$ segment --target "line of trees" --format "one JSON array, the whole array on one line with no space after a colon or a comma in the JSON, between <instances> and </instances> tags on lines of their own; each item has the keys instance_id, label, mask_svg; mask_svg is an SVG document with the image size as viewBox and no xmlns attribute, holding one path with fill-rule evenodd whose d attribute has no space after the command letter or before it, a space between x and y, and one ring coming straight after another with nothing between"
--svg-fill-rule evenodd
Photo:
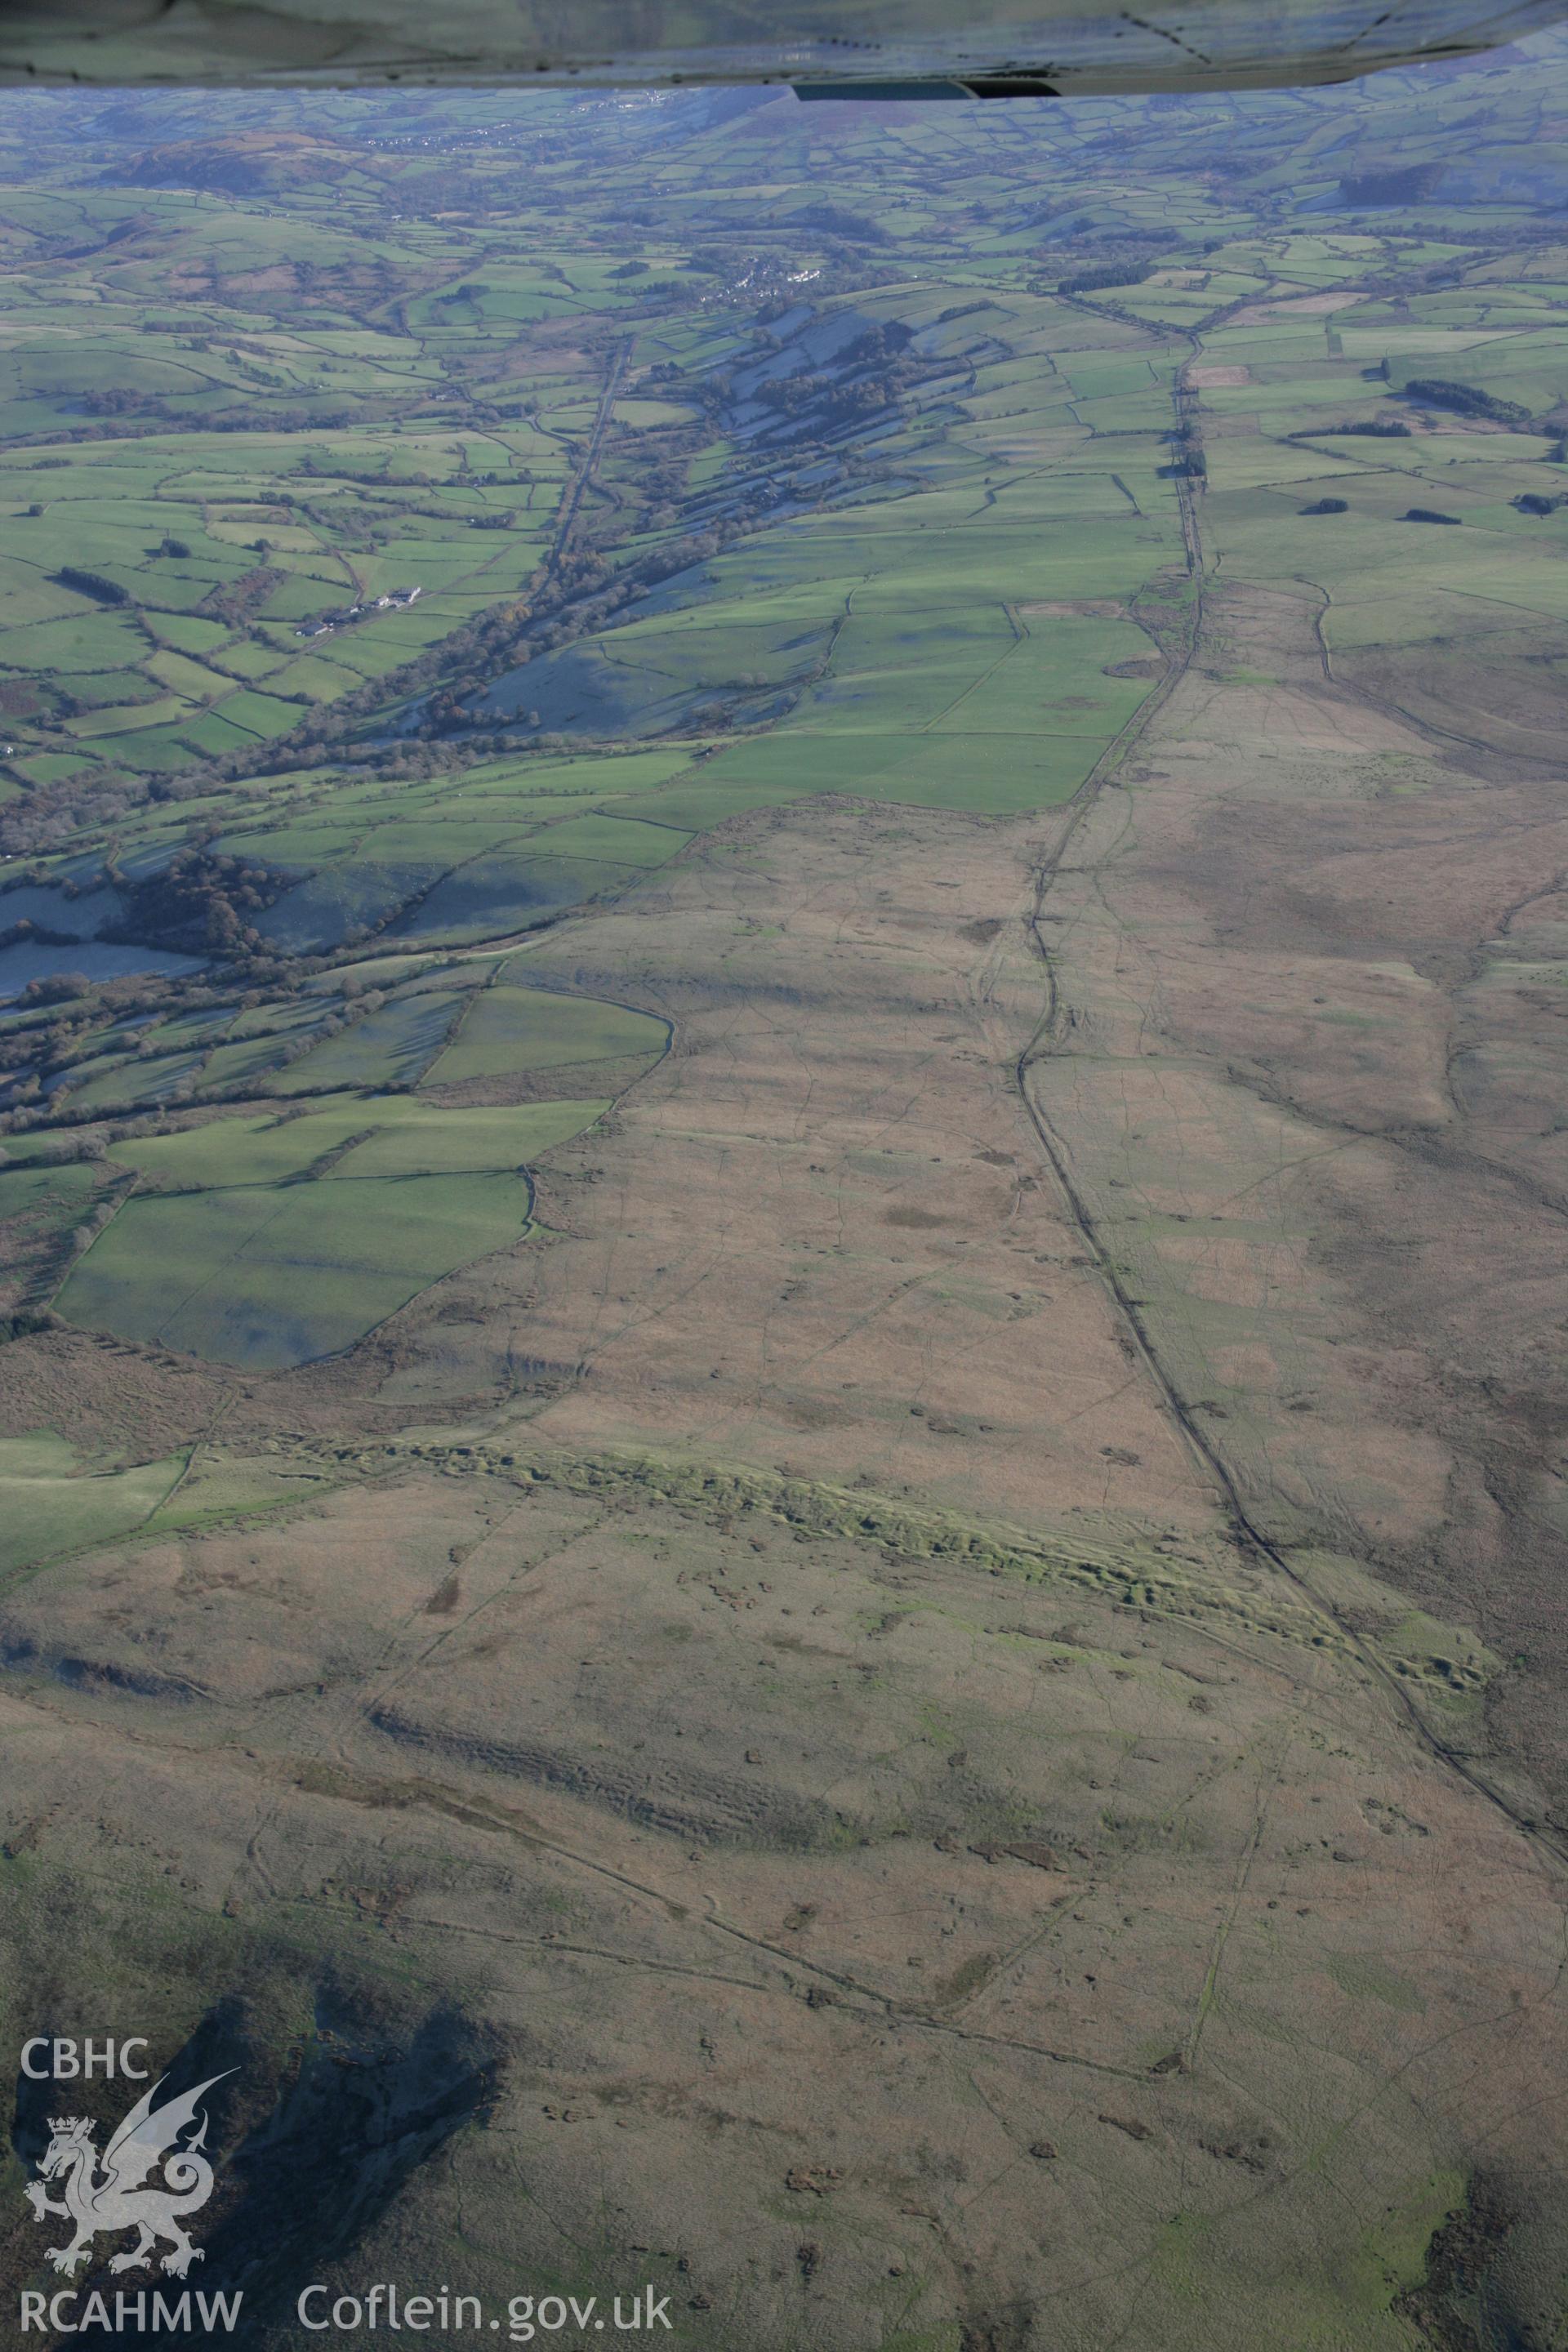
<instances>
[{"instance_id":1,"label":"line of trees","mask_svg":"<svg viewBox=\"0 0 1568 2352\"><path fill-rule=\"evenodd\" d=\"M131 601L130 591L115 580L98 572L72 565L61 565L54 575L58 583L109 605L123 605Z\"/></svg>"},{"instance_id":2,"label":"line of trees","mask_svg":"<svg viewBox=\"0 0 1568 2352\"><path fill-rule=\"evenodd\" d=\"M1416 378L1406 381L1405 391L1406 397L1423 404L1515 425L1530 423L1531 410L1520 404L1508 401L1472 386L1450 380Z\"/></svg>"}]
</instances>

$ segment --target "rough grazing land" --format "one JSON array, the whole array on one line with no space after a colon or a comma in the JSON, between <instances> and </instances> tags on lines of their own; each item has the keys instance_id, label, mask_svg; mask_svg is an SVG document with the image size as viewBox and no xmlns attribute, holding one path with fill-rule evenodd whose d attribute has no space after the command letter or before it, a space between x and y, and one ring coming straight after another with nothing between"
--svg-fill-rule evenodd
<instances>
[{"instance_id":1,"label":"rough grazing land","mask_svg":"<svg viewBox=\"0 0 1568 2352\"><path fill-rule=\"evenodd\" d=\"M551 943L562 978L638 982L682 1042L609 1128L554 1155L539 1206L554 1241L441 1286L339 1374L330 1416L359 1437L286 1441L344 1481L304 1515L88 1554L16 1591L5 1632L33 1696L6 1702L21 1789L69 1788L78 1868L116 1852L116 1972L138 2001L205 1916L238 1982L272 1986L278 1948L328 1927L347 1956L395 1948L409 1982L447 1987L501 2063L488 2128L420 2186L419 2232L461 2223L478 2274L500 2280L518 2260L582 2282L646 2244L700 2325L750 2342L939 2343L1048 2299L1058 2343L1403 2342L1394 2298L1472 2179L1508 2213L1498 2287L1526 2310L1561 2253L1554 2167L1559 1916L1551 1858L1432 1747L1477 1742L1475 1639L1423 1620L1334 1535L1373 1483L1418 1497L1398 1412L1371 1412L1356 1297L1333 1265L1316 1274L1356 1353L1290 1430L1301 1496L1277 1559L1243 1540L1169 1409L1026 1119L1013 1074L1047 1001L1030 939L1031 877L1062 829L842 810L744 822L679 875ZM1135 1164L1174 1243L1199 1230L1140 1314L1188 1403L1226 1383L1202 1315L1222 1284L1262 1348L1248 1257L1268 1240L1198 1190L1202 1154L1110 1159L1088 1109L1064 1126L1083 1199ZM323 1375L226 1397L231 1438L321 1420ZM14 1865L41 1895L63 1855L41 1817L21 1807ZM1067 943L1057 1003L1088 1003L1098 961ZM452 1428L448 1399L510 1386L510 1401ZM1079 1080L1054 1054L1030 1064L1031 1091ZM1256 1518L1250 1453L1219 1442Z\"/></svg>"},{"instance_id":2,"label":"rough grazing land","mask_svg":"<svg viewBox=\"0 0 1568 2352\"><path fill-rule=\"evenodd\" d=\"M1350 92L1069 110L411 96L105 102L34 92L2 114L0 971L0 2007L5 2033L132 2032L216 2091L204 2284L245 2287L247 2346L298 2352L298 2289L665 2294L689 2352L1562 2352L1568 2273L1563 1891L1568 1867L1562 1118L1568 837L1562 814L1563 317L1562 55L1553 46ZM21 2084L0 2186L5 2291L51 2284L21 2190L59 2095Z\"/></svg>"}]
</instances>

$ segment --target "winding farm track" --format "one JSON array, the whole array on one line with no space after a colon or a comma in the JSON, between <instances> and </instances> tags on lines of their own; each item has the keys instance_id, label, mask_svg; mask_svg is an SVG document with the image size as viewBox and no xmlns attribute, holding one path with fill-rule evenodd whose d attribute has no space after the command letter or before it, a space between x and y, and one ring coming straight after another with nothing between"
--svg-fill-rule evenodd
<instances>
[{"instance_id":1,"label":"winding farm track","mask_svg":"<svg viewBox=\"0 0 1568 2352\"><path fill-rule=\"evenodd\" d=\"M1029 949L1047 976L1047 1010L1014 1066L1014 1087L1064 1202L1149 1379L1202 1474L1214 1485L1237 1544L1276 1570L1338 1631L1369 1676L1390 1696L1426 1751L1500 1812L1555 1869L1568 1868L1568 1838L1516 1803L1466 1756L1432 1728L1390 1667L1351 1620L1294 1565L1289 1554L1259 1528L1243 1502L1237 1478L1183 1395L1150 1327L1107 1247L1075 1176L1070 1148L1040 1104L1028 1080L1035 1066L1071 1049L1064 1044L1063 998L1057 963L1042 929L1049 891L1107 782L1117 773L1129 750L1142 740L1186 675L1201 641L1205 619L1204 559L1195 494L1188 478L1178 476L1176 485L1186 563L1194 592L1184 628L1161 681L1097 762L1076 796L1068 823L1051 850L1035 867L1033 904L1026 919ZM1185 376L1203 346L1194 333L1191 358L1177 371L1173 397L1177 424L1186 423L1197 403Z\"/></svg>"}]
</instances>

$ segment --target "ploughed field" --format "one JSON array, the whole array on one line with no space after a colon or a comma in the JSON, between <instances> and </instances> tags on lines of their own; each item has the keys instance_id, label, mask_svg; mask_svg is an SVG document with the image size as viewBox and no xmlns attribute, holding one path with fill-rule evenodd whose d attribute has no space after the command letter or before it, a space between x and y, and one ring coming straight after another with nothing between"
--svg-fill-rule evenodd
<instances>
[{"instance_id":1,"label":"ploughed field","mask_svg":"<svg viewBox=\"0 0 1568 2352\"><path fill-rule=\"evenodd\" d=\"M1568 251L1532 198L1521 148L1552 146L1568 69L1550 42L1474 77L1194 106L817 110L783 100L270 99L237 109L32 96L0 118L7 302L0 388L4 1349L0 1564L8 2016L98 2031L105 1995L163 2050L237 2048L206 2270L247 2292L258 2343L292 2344L298 2284L445 2280L485 2295L668 2288L682 2343L883 2352L1549 2345L1568 2276L1560 2139L1568 1635L1562 1610L1561 707ZM3 2259L32 2285L39 2244L16 2197Z\"/></svg>"}]
</instances>

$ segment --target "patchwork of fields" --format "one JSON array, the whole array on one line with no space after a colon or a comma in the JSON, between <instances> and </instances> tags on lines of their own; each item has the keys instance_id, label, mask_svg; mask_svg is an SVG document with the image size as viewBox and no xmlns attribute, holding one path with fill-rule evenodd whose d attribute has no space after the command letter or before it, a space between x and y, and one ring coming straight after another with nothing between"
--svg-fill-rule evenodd
<instances>
[{"instance_id":1,"label":"patchwork of fields","mask_svg":"<svg viewBox=\"0 0 1568 2352\"><path fill-rule=\"evenodd\" d=\"M205 449L195 420L188 430L77 448L68 457L22 447L0 458L0 498L10 502L5 548L0 558L0 678L15 718L49 719L48 748L18 761L18 778L37 784L96 767L157 775L261 743L298 726L302 712L365 686L502 597L521 594L539 563L568 466L559 444L536 430L496 430L458 441L431 434L324 434L304 449L278 435L229 433ZM374 610L376 600L416 586L420 602ZM327 626L328 615L368 605L366 617Z\"/></svg>"},{"instance_id":2,"label":"patchwork of fields","mask_svg":"<svg viewBox=\"0 0 1568 2352\"><path fill-rule=\"evenodd\" d=\"M307 181L253 204L164 186L71 196L67 258L66 198L29 193L6 217L16 286L0 421L0 691L16 875L0 903L19 1008L0 1019L16 1141L0 1194L14 1244L14 1309L217 1362L276 1368L342 1352L446 1273L530 1234L529 1161L589 1123L665 1049L668 1024L632 1008L530 986L525 942L574 908L634 893L715 825L817 793L1005 817L1068 800L1162 678L1190 587L1169 444L1179 343L1038 289L1035 264L1004 254L969 300L963 270L774 299L770 321L669 242L631 265L618 236L528 270L469 223L388 225L347 174L325 227ZM155 307L152 252L174 257L169 300Z\"/></svg>"},{"instance_id":3,"label":"patchwork of fields","mask_svg":"<svg viewBox=\"0 0 1568 2352\"><path fill-rule=\"evenodd\" d=\"M786 93L16 94L0 108L0 1636L7 2020L100 2032L102 1993L172 2051L244 2034L210 2275L243 2277L260 2347L292 2344L300 2279L446 2275L496 2297L657 2281L696 2352L1478 2351L1557 2342L1568 2263L1560 2160L1564 1586L1561 704L1568 601L1568 50L1552 43L1344 89L1109 105L804 107ZM291 2200L275 2227L239 2196L283 2148ZM0 2269L31 2283L41 2243L12 2195Z\"/></svg>"},{"instance_id":4,"label":"patchwork of fields","mask_svg":"<svg viewBox=\"0 0 1568 2352\"><path fill-rule=\"evenodd\" d=\"M362 994L309 984L287 1009L224 1005L160 1022L121 1023L86 1041L88 1057L64 1072L57 1098L92 1118L201 1099L245 1106L244 1112L148 1134L144 1120L114 1127L100 1159L60 1167L58 1132L47 1125L17 1139L0 1181L0 1218L60 1234L98 1202L110 1214L78 1235L79 1254L51 1301L69 1321L223 1361L266 1367L295 1363L344 1348L451 1268L527 1238L531 1224L527 1162L581 1131L609 1108L606 1098L554 1097L542 1074L566 1066L578 1084L609 1069L622 1086L663 1054L668 1024L625 1007L527 986L525 959L384 959L351 967ZM530 1098L510 1107L453 1102L450 1089L476 1080L498 1081L503 1096L521 1083Z\"/></svg>"},{"instance_id":5,"label":"patchwork of fields","mask_svg":"<svg viewBox=\"0 0 1568 2352\"><path fill-rule=\"evenodd\" d=\"M331 1218L292 1223L309 1162L247 1198L208 1178L170 1208L96 1121L189 1129L216 1116L250 1145L264 1107L352 1097L366 1118L474 1087L541 1110L542 1072L566 1069L563 1137L648 1066L667 1030L633 1011L549 996L505 976L496 950L643 887L712 827L821 793L1003 819L1068 802L1138 719L1185 639L1194 586L1178 495L1196 483L1210 564L1299 581L1316 601L1324 677L1443 712L1456 737L1549 756L1568 593L1557 490L1568 265L1542 247L1510 278L1460 241L1224 226L1208 208L1200 247L1088 296L1053 289L1037 247L1004 236L904 276L822 257L756 310L668 241L629 264L612 236L528 270L470 223L390 225L347 176L331 230L290 182L287 210L168 188L72 196L72 253L49 270L32 257L63 241L62 197L30 194L7 216L15 280L0 447L0 667L9 824L25 856L0 901L7 967L46 992L3 1021L11 1064L21 1308L225 1360L289 1363L346 1347L435 1277L527 1232L527 1202L501 1181L528 1156L398 1171L396 1196L333 1191ZM291 1269L310 1278L320 1310L266 1329ZM873 126L853 168L884 178L900 154ZM156 311L149 253L178 257L173 301ZM195 1281L153 1309L184 1234ZM880 207L889 238L937 234L892 203ZM108 978L68 995L73 956ZM85 1136L98 1159L56 1167Z\"/></svg>"}]
</instances>

